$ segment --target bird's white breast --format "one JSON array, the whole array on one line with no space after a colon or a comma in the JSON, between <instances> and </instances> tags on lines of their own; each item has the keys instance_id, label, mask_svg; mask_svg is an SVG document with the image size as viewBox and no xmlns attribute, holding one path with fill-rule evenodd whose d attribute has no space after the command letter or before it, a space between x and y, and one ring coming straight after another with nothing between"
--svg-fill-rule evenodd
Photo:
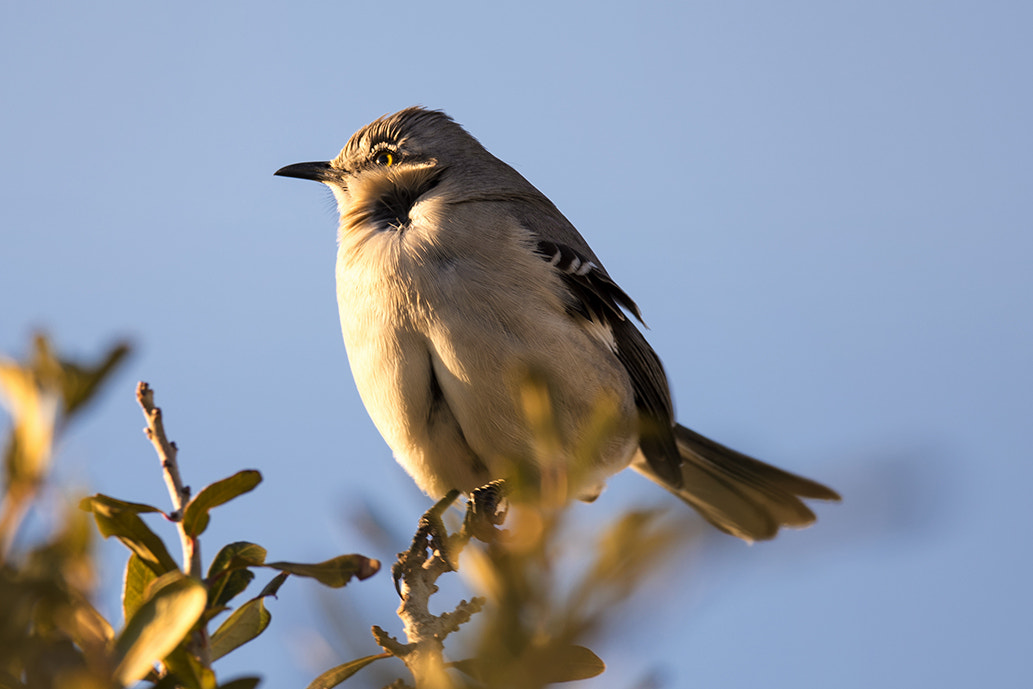
<instances>
[{"instance_id":1,"label":"bird's white breast","mask_svg":"<svg viewBox=\"0 0 1033 689\"><path fill-rule=\"evenodd\" d=\"M553 394L559 429L569 444L566 461L577 454L575 446L595 442L585 435L607 413L613 417L608 439L599 443L588 473L607 474L625 467L637 447L633 393L626 373L598 334L578 325L565 310L550 265L522 246L520 236L460 218L435 219L433 232L477 230L496 233L496 240L511 242L510 251L485 254L475 240L446 243L455 250L443 252L441 240L422 224L420 203L412 211L413 224L405 230L342 234L337 265L338 300L343 333L355 382L371 416L395 455L427 492L436 493L442 475L476 484L446 486L468 490L483 483L482 476L456 467L470 452L487 467L489 480L513 474L512 462L535 460L537 451L519 395L529 373L544 375ZM453 417L454 433L428 427L432 385L439 386Z\"/></svg>"}]
</instances>

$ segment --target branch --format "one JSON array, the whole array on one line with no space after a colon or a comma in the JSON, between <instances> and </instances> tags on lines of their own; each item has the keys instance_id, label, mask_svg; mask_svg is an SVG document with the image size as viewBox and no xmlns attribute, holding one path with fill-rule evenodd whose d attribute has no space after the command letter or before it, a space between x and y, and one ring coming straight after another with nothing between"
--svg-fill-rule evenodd
<instances>
[{"instance_id":1,"label":"branch","mask_svg":"<svg viewBox=\"0 0 1033 689\"><path fill-rule=\"evenodd\" d=\"M434 616L429 610L429 599L438 589L435 582L444 573L455 570L459 555L474 533L474 524L483 528L483 520L471 516L475 500L468 507L468 516L461 530L450 536L446 532L440 515L456 500L459 492L453 491L431 508L422 518L409 550L401 554L392 571L401 600L398 611L408 643L403 644L376 625L372 631L376 641L384 650L401 659L412 673L417 689L444 689L453 686L446 673L443 651L445 637L456 631L484 606L485 600L479 597L461 601L452 612Z\"/></svg>"},{"instance_id":2,"label":"branch","mask_svg":"<svg viewBox=\"0 0 1033 689\"><path fill-rule=\"evenodd\" d=\"M154 405L154 392L146 382L139 382L136 391L137 400L143 410L147 423L145 433L157 452L162 465L164 478L169 491L174 511L168 516L177 526L182 545L185 573L200 580L201 576L201 564L199 543L185 531L183 520L184 510L191 497L190 488L183 483L177 463L177 446L168 440L164 428L161 409Z\"/></svg>"}]
</instances>

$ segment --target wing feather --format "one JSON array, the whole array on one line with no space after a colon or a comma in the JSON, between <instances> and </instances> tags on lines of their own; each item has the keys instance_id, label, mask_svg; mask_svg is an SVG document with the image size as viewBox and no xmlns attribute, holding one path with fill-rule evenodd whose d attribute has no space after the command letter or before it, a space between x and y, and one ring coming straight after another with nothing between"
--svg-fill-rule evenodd
<instances>
[{"instance_id":1,"label":"wing feather","mask_svg":"<svg viewBox=\"0 0 1033 689\"><path fill-rule=\"evenodd\" d=\"M608 275L600 265L571 247L546 240L539 240L535 251L556 269L570 294L568 305L572 312L606 326L612 335L614 353L628 373L632 383L640 419L640 446L651 468L663 479L676 488L682 485L681 461L674 433L674 410L667 379L661 361L640 332L624 313L622 307L642 321L641 314L636 304Z\"/></svg>"}]
</instances>

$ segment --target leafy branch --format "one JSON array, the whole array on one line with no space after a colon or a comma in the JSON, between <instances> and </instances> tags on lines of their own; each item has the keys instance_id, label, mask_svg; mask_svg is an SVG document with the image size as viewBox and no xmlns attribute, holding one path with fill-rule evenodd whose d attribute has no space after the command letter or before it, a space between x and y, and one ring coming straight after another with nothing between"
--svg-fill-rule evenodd
<instances>
[{"instance_id":1,"label":"leafy branch","mask_svg":"<svg viewBox=\"0 0 1033 689\"><path fill-rule=\"evenodd\" d=\"M290 575L308 577L335 588L377 573L379 562L357 554L343 555L318 563L266 562L266 550L254 543L233 542L220 549L203 576L199 540L211 520L211 510L255 489L263 479L257 470L244 470L203 488L193 496L181 478L176 447L166 436L161 410L154 405L154 392L145 382L137 386L137 397L147 420L146 433L158 454L173 506L168 513L154 506L98 494L81 500L79 515L90 513L102 537L116 537L130 552L125 571L122 605L125 623L119 632L89 603L92 566L89 531L82 517L71 511L65 527L49 542L22 553L11 552L20 524L46 479L56 435L86 403L129 350L126 345L116 345L93 366L58 359L44 336L36 337L34 353L26 364L0 359L0 386L14 422L4 458L6 484L0 508L0 601L6 619L0 622L0 687L34 689L38 687L108 689L146 682L157 689L250 689L260 682L256 675L219 684L211 664L261 634L272 621L264 599L275 595ZM157 513L176 526L182 547L183 567L174 560L163 540L143 518ZM278 572L259 593L235 607L230 607L263 568ZM230 613L212 633L208 627L225 613Z\"/></svg>"},{"instance_id":2,"label":"leafy branch","mask_svg":"<svg viewBox=\"0 0 1033 689\"><path fill-rule=\"evenodd\" d=\"M13 422L3 458L5 483L0 502L0 675L0 689L114 689L142 683L155 689L253 689L260 681L256 674L220 682L212 664L262 634L272 622L267 603L292 576L310 577L333 589L375 575L381 563L357 554L341 555L316 564L269 560L262 545L240 541L222 546L203 570L200 541L218 507L257 489L263 479L257 470L245 469L192 493L182 477L176 445L168 439L163 416L150 387L140 382L135 393L147 421L145 432L158 455L171 500L171 510L99 494L82 499L51 537L32 547L16 549L18 531L48 478L54 440L91 399L129 351L125 344L115 345L90 365L58 358L44 336L36 337L32 354L24 364L0 358L0 390ZM456 494L450 494L424 514L411 545L393 567L404 641L375 625L372 636L383 651L338 664L313 680L308 689L331 689L382 659L396 657L404 663L412 679L396 679L389 687L427 689L539 689L550 684L594 677L605 670L602 660L586 646L612 621L614 611L684 536L684 531L650 510L620 516L589 551L593 556L579 577L558 576L559 563L572 541L565 505L566 486L577 483L564 473L571 463L558 454L562 449L546 383L531 377L520 401L539 444L523 465L541 468L538 476L476 491L458 528L446 528ZM128 549L122 594L123 626L118 630L91 605L94 573L89 515L103 538L114 537ZM476 594L435 615L430 609L439 578L458 572ZM157 515L174 525L180 543L181 565L149 521ZM257 593L246 592L263 569L275 572ZM587 463L594 452L590 438L581 458ZM601 429L610 421L604 408L597 423ZM497 511L504 491L509 512Z\"/></svg>"}]
</instances>

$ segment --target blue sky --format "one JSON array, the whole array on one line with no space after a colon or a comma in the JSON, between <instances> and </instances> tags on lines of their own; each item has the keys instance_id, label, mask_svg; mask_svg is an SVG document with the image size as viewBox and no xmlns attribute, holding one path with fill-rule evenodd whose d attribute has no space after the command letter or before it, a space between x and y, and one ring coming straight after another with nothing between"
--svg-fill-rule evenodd
<instances>
[{"instance_id":1,"label":"blue sky","mask_svg":"<svg viewBox=\"0 0 1033 689\"><path fill-rule=\"evenodd\" d=\"M1019 686L1028 676L1031 598L1033 349L1033 89L1033 9L1020 2L525 3L514 9L480 3L93 3L8 2L0 10L0 151L0 352L22 354L32 329L44 326L67 351L88 357L117 336L131 337L137 350L95 409L67 438L57 471L65 484L161 505L167 500L131 391L141 378L154 385L190 484L199 486L249 466L266 476L258 492L215 513L207 543L257 540L277 559L316 560L355 550L389 560L428 503L394 463L360 404L340 341L333 284L335 217L328 191L271 174L289 162L332 158L354 130L380 115L414 104L444 109L557 203L644 311L650 341L666 363L682 422L735 447L831 484L845 496L840 506L821 506L819 526L752 547L715 535L678 560L679 581L625 613L618 633L595 648L610 665L608 686L627 686L653 675L670 687ZM361 630L374 622L391 627L396 603L388 577L378 577L329 602L306 583L291 581L272 604L271 631L219 668L222 677L257 668L271 687L302 686L324 666L375 648ZM624 505L667 500L631 475L618 478L600 501L577 511L589 526ZM360 651L342 648L325 623L324 609L340 604L358 619ZM396 541L371 543L350 519L367 502L388 517ZM106 610L115 611L121 550L105 543Z\"/></svg>"}]
</instances>

